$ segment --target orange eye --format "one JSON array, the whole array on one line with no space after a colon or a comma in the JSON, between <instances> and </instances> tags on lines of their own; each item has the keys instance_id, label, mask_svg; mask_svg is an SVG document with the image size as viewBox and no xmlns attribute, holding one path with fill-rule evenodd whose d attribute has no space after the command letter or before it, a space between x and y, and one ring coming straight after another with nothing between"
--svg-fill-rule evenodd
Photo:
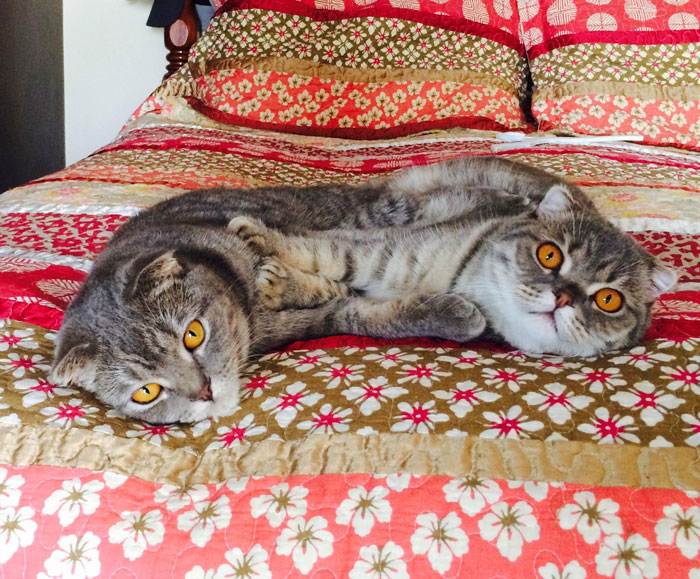
<instances>
[{"instance_id":1,"label":"orange eye","mask_svg":"<svg viewBox=\"0 0 700 579\"><path fill-rule=\"evenodd\" d=\"M205 335L205 331L203 325L197 320L193 320L188 326L183 338L185 347L189 350L193 350L199 346L203 342Z\"/></svg>"},{"instance_id":2,"label":"orange eye","mask_svg":"<svg viewBox=\"0 0 700 579\"><path fill-rule=\"evenodd\" d=\"M537 249L537 258L540 264L544 267L551 270L559 268L563 261L563 255L558 246L549 242L541 244Z\"/></svg>"},{"instance_id":3,"label":"orange eye","mask_svg":"<svg viewBox=\"0 0 700 579\"><path fill-rule=\"evenodd\" d=\"M155 400L159 395L162 389L160 385L155 383L150 383L143 386L134 392L132 396L132 400L137 403L142 404L146 404L151 402Z\"/></svg>"},{"instance_id":4,"label":"orange eye","mask_svg":"<svg viewBox=\"0 0 700 579\"><path fill-rule=\"evenodd\" d=\"M609 313L614 313L620 310L623 304L623 297L621 293L614 289L610 288L603 288L596 292L593 297L596 304L602 311Z\"/></svg>"}]
</instances>

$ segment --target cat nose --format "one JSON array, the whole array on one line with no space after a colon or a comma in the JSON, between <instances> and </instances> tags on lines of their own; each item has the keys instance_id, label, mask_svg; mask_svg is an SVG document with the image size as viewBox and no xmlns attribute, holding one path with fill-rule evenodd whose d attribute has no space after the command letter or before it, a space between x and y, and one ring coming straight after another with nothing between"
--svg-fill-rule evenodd
<instances>
[{"instance_id":1,"label":"cat nose","mask_svg":"<svg viewBox=\"0 0 700 579\"><path fill-rule=\"evenodd\" d=\"M573 297L568 291L564 290L560 290L555 293L555 304L557 309L562 308L568 305L571 305L573 301Z\"/></svg>"},{"instance_id":2,"label":"cat nose","mask_svg":"<svg viewBox=\"0 0 700 579\"><path fill-rule=\"evenodd\" d=\"M201 387L194 399L204 401L209 401L213 400L213 393L212 393L210 380L206 380L206 381Z\"/></svg>"}]
</instances>

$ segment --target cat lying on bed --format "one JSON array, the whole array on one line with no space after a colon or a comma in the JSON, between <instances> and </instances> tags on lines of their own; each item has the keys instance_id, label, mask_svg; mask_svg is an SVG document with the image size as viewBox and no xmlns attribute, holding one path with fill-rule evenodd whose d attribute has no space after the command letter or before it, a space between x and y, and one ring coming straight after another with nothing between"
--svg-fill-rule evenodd
<instances>
[{"instance_id":1,"label":"cat lying on bed","mask_svg":"<svg viewBox=\"0 0 700 579\"><path fill-rule=\"evenodd\" d=\"M428 336L464 341L489 333L527 351L586 356L636 343L649 325L651 303L674 284L676 275L602 218L580 190L540 171L498 159L466 159L412 169L358 186L338 185L298 189L280 187L248 191L198 191L163 202L126 222L98 259L65 316L58 338L52 375L57 384L76 384L125 414L154 423L186 422L232 413L238 402L239 372L253 356L290 341L341 333L391 337Z\"/></svg>"}]
</instances>

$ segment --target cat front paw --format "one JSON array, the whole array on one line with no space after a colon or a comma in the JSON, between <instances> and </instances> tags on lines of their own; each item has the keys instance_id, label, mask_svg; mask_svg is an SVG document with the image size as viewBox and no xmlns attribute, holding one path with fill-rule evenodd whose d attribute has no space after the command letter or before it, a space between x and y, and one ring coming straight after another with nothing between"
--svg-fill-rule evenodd
<instances>
[{"instance_id":1,"label":"cat front paw","mask_svg":"<svg viewBox=\"0 0 700 579\"><path fill-rule=\"evenodd\" d=\"M423 299L421 306L429 311L428 318L432 327L431 335L435 337L458 342L465 342L475 339L485 331L487 325L486 320L476 305L463 295L459 294L446 293L427 296Z\"/></svg>"},{"instance_id":2,"label":"cat front paw","mask_svg":"<svg viewBox=\"0 0 700 579\"><path fill-rule=\"evenodd\" d=\"M236 216L229 221L227 228L258 253L265 254L269 253L267 240L268 236L268 230L264 223L257 219L245 216Z\"/></svg>"},{"instance_id":3,"label":"cat front paw","mask_svg":"<svg viewBox=\"0 0 700 579\"><path fill-rule=\"evenodd\" d=\"M271 310L281 310L284 306L284 299L287 283L288 273L285 267L274 258L265 258L259 268L256 277L256 286L259 292L260 298L264 307Z\"/></svg>"}]
</instances>

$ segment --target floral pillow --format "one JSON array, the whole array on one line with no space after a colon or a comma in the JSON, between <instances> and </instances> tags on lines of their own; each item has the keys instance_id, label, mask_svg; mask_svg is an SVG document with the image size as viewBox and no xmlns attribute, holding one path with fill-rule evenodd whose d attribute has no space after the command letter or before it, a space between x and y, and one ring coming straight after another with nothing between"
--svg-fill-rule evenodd
<instances>
[{"instance_id":1,"label":"floral pillow","mask_svg":"<svg viewBox=\"0 0 700 579\"><path fill-rule=\"evenodd\" d=\"M194 46L187 65L160 89L162 93L188 97L191 106L208 117L225 123L307 134L363 139L397 136L429 129L459 127L493 130L520 129L526 126L519 99L523 87L524 49L519 38L515 0L501 0L487 5L480 0L435 2L426 0L360 2L356 6L352 0L304 1L235 0L223 3L205 35Z\"/></svg>"},{"instance_id":2,"label":"floral pillow","mask_svg":"<svg viewBox=\"0 0 700 579\"><path fill-rule=\"evenodd\" d=\"M532 110L541 130L560 129L591 135L616 134L641 134L646 143L700 149L700 0L520 0L518 5L534 88Z\"/></svg>"}]
</instances>

